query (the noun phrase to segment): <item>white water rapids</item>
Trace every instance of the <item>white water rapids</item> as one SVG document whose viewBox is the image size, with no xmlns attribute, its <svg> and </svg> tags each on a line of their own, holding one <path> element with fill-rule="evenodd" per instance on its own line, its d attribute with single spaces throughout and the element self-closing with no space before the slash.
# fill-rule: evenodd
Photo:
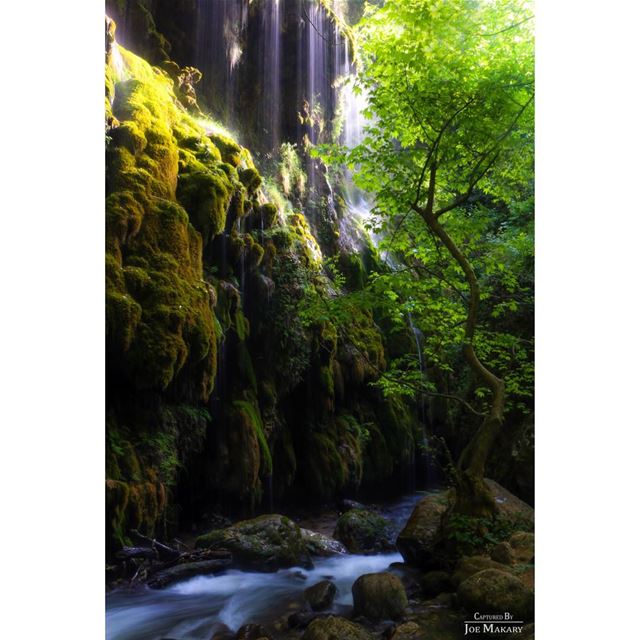
<svg viewBox="0 0 640 640">
<path fill-rule="evenodd" d="M 386 571 L 392 563 L 403 561 L 399 552 L 375 555 L 340 555 L 327 558 L 314 558 L 315 568 L 307 570 L 297 567 L 272 573 L 247 572 L 232 570 L 218 576 L 198 576 L 161 590 L 144 588 L 115 590 L 107 595 L 106 640 L 209 640 L 216 631 L 227 629 L 236 630 L 246 623 L 267 623 L 300 610 L 304 606 L 303 591 L 323 579 L 330 579 L 336 584 L 337 594 L 331 611 L 347 616 L 353 604 L 351 590 L 353 582 L 362 574 Z M 404 525 L 416 503 L 425 493 L 416 493 L 381 509 L 381 513 L 392 521 L 396 534 Z"/>
</svg>

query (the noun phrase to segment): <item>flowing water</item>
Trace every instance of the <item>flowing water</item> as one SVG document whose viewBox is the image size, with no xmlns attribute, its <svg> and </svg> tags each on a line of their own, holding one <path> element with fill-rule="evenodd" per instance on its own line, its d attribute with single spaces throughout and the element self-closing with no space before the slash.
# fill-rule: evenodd
<svg viewBox="0 0 640 640">
<path fill-rule="evenodd" d="M 359 576 L 368 573 L 384 571 L 394 562 L 403 562 L 400 553 L 387 553 L 375 555 L 344 555 L 314 559 L 314 569 L 291 568 L 272 573 L 247 572 L 232 570 L 218 576 L 198 576 L 161 590 L 155 590 L 144 587 L 132 589 L 118 589 L 107 595 L 107 640 L 160 640 L 167 638 L 178 640 L 209 640 L 216 631 L 227 629 L 236 630 L 245 623 L 267 623 L 299 610 L 303 605 L 303 591 L 323 579 L 332 579 L 338 590 L 332 609 L 336 613 L 347 614 L 352 604 L 351 586 Z M 380 512 L 392 521 L 394 532 L 399 532 L 423 493 L 417 493 L 380 507 Z"/>
</svg>

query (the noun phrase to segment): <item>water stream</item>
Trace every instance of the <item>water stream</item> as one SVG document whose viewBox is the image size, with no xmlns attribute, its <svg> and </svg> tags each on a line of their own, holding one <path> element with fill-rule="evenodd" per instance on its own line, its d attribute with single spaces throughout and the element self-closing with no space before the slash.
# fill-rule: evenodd
<svg viewBox="0 0 640 640">
<path fill-rule="evenodd" d="M 144 587 L 115 590 L 107 595 L 107 640 L 160 640 L 168 638 L 179 640 L 209 640 L 216 631 L 230 629 L 234 631 L 246 623 L 268 623 L 301 609 L 304 603 L 302 591 L 323 579 L 330 579 L 336 584 L 338 591 L 331 611 L 347 615 L 352 605 L 351 585 L 361 574 L 385 571 L 393 562 L 403 562 L 400 553 L 386 553 L 375 555 L 345 555 L 314 559 L 315 568 L 308 570 L 297 567 L 272 573 L 245 572 L 233 569 L 216 576 L 198 576 L 161 590 L 155 590 Z M 380 507 L 380 512 L 392 521 L 396 534 L 401 529 L 417 502 L 425 494 L 417 493 Z"/>
</svg>

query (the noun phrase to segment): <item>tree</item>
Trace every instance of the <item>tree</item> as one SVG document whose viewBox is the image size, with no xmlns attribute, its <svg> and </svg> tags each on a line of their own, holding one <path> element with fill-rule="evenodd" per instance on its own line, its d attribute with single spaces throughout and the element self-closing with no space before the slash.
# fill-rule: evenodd
<svg viewBox="0 0 640 640">
<path fill-rule="evenodd" d="M 478 357 L 478 324 L 483 294 L 475 266 L 473 251 L 458 239 L 465 227 L 473 228 L 475 218 L 488 207 L 498 212 L 512 210 L 520 203 L 531 201 L 533 177 L 533 118 L 534 80 L 532 15 L 529 3 L 519 0 L 388 0 L 382 8 L 369 8 L 359 29 L 360 57 L 359 89 L 369 95 L 371 124 L 361 145 L 341 157 L 358 170 L 356 181 L 376 197 L 375 212 L 389 237 L 419 221 L 438 248 L 446 252 L 450 264 L 439 271 L 452 270 L 462 276 L 466 291 L 460 293 L 466 311 L 459 348 L 478 383 L 488 390 L 490 400 L 481 423 L 458 460 L 456 510 L 469 515 L 486 515 L 496 509 L 483 479 L 488 455 L 505 418 L 506 382 Z"/>
</svg>

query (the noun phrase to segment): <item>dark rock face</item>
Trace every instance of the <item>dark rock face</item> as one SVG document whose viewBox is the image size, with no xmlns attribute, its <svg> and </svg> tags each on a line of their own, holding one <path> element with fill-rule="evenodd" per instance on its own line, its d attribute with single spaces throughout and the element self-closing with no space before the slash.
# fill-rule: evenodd
<svg viewBox="0 0 640 640">
<path fill-rule="evenodd" d="M 389 619 L 397 619 L 402 617 L 408 604 L 407 595 L 401 581 L 396 575 L 386 573 L 366 574 L 359 577 L 353 585 L 352 590 L 354 602 L 354 615 L 362 615 L 372 620 Z"/>
<path fill-rule="evenodd" d="M 331 606 L 335 597 L 337 590 L 336 585 L 332 582 L 328 580 L 324 580 L 304 590 L 304 596 L 313 611 L 321 611 L 326 609 Z"/>
<path fill-rule="evenodd" d="M 335 616 L 323 618 L 317 618 L 309 625 L 302 636 L 302 640 L 373 640 L 373 636 L 362 627 L 344 618 Z"/>
<path fill-rule="evenodd" d="M 374 553 L 393 549 L 391 523 L 380 515 L 369 511 L 358 509 L 353 509 L 341 515 L 337 522 L 334 537 L 344 544 L 350 553 Z"/>
<path fill-rule="evenodd" d="M 313 566 L 299 527 L 287 517 L 277 514 L 267 514 L 254 519 L 240 522 L 226 529 L 213 531 L 197 539 L 196 546 L 213 549 L 226 549 L 231 552 L 234 564 L 243 568 L 261 571 L 275 571 L 281 568 L 296 566 L 312 567 Z"/>
<path fill-rule="evenodd" d="M 514 616 L 516 620 L 523 620 L 527 621 L 533 619 L 534 599 L 533 592 L 522 584 L 520 580 L 509 573 L 492 569 L 488 569 L 473 575 L 460 584 L 457 593 L 460 604 L 469 611 L 475 611 L 485 614 L 495 614 L 508 612 Z"/>
</svg>

